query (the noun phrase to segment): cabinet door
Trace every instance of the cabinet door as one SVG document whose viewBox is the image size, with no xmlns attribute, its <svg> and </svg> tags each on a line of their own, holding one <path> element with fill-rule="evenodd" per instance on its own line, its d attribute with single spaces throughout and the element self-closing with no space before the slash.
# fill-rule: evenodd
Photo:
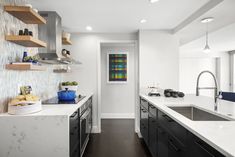
<svg viewBox="0 0 235 157">
<path fill-rule="evenodd" d="M 152 155 L 152 157 L 156 157 L 157 155 L 157 121 L 156 117 L 150 114 L 149 115 L 149 149 Z"/>
<path fill-rule="evenodd" d="M 157 154 L 158 152 L 157 156 L 160 157 L 168 157 L 168 135 L 166 131 L 162 128 L 158 126 L 158 138 L 157 151 L 158 149 Z"/>
<path fill-rule="evenodd" d="M 192 136 L 192 141 L 191 145 L 190 150 L 191 157 L 226 157 L 220 153 L 216 150 L 200 139 L 196 137 L 193 134 Z"/>
<path fill-rule="evenodd" d="M 147 145 L 148 145 L 148 112 L 145 108 L 141 106 L 140 111 L 141 111 L 140 114 L 141 119 L 140 120 L 140 130 L 144 140 Z"/>
<path fill-rule="evenodd" d="M 186 147 L 175 138 L 172 136 L 168 135 L 168 157 L 188 157 L 187 151 Z"/>
<path fill-rule="evenodd" d="M 167 129 L 168 133 L 172 134 L 175 138 L 185 145 L 187 145 L 187 130 L 171 118 L 169 116 L 162 112 L 158 110 L 158 119 L 159 125 L 160 125 L 166 129 Z"/>
</svg>

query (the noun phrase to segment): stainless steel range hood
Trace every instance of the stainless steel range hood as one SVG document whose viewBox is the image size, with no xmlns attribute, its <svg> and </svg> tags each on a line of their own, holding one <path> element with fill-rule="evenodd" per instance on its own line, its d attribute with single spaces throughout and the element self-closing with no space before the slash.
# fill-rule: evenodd
<svg viewBox="0 0 235 157">
<path fill-rule="evenodd" d="M 61 52 L 62 48 L 62 29 L 61 18 L 56 12 L 52 11 L 40 11 L 39 14 L 46 19 L 47 23 L 44 25 L 39 25 L 38 28 L 38 36 L 39 38 L 47 43 L 47 48 L 39 48 L 39 52 L 40 62 L 48 64 L 81 64 L 81 63 L 70 58 L 65 58 L 67 57 L 62 56 Z"/>
</svg>

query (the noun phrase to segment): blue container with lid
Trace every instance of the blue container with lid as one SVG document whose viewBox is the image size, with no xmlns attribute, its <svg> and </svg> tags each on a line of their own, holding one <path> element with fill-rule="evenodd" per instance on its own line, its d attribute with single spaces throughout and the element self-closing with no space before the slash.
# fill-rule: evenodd
<svg viewBox="0 0 235 157">
<path fill-rule="evenodd" d="M 76 92 L 71 90 L 70 89 L 69 91 L 67 87 L 66 90 L 59 91 L 57 94 L 58 95 L 58 99 L 61 101 L 71 101 L 75 100 L 76 96 Z"/>
</svg>

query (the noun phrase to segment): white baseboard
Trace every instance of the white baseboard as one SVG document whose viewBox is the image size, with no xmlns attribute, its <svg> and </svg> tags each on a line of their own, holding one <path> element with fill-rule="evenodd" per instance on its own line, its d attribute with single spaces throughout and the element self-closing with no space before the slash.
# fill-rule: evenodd
<svg viewBox="0 0 235 157">
<path fill-rule="evenodd" d="M 101 119 L 134 119 L 135 118 L 134 113 L 102 113 L 101 115 Z"/>
<path fill-rule="evenodd" d="M 91 133 L 101 133 L 101 132 L 98 127 L 99 126 L 92 126 L 92 130 Z"/>
</svg>

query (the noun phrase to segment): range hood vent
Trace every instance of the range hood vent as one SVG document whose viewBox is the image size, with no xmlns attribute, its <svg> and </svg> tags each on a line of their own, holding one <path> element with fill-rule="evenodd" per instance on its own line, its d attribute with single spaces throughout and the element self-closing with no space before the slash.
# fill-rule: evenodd
<svg viewBox="0 0 235 157">
<path fill-rule="evenodd" d="M 38 28 L 38 38 L 46 42 L 47 44 L 47 48 L 39 48 L 39 54 L 40 60 L 38 60 L 42 63 L 49 64 L 81 64 L 81 62 L 77 61 L 76 61 L 73 59 L 64 57 L 61 53 L 62 47 L 62 29 L 61 18 L 56 12 L 52 11 L 40 11 L 39 14 L 46 19 L 47 23 L 44 25 L 39 25 Z"/>
</svg>

